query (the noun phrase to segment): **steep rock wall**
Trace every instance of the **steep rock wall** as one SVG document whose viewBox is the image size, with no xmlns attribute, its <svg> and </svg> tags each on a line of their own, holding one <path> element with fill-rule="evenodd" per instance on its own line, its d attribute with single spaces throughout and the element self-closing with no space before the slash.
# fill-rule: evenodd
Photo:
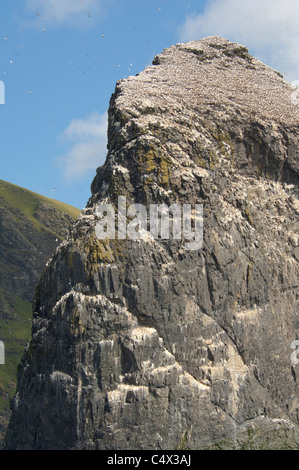
<svg viewBox="0 0 299 470">
<path fill-rule="evenodd" d="M 164 51 L 140 75 L 119 81 L 109 104 L 108 156 L 92 183 L 92 196 L 66 241 L 59 246 L 40 281 L 34 307 L 32 338 L 26 349 L 19 371 L 18 388 L 6 441 L 7 448 L 50 449 L 174 449 L 182 443 L 190 448 L 207 448 L 221 444 L 233 448 L 248 431 L 266 429 L 278 446 L 282 446 L 281 429 L 289 445 L 298 445 L 298 366 L 291 362 L 291 342 L 298 338 L 298 167 L 299 107 L 290 99 L 294 90 L 279 74 L 252 57 L 244 47 L 216 36 L 196 42 L 175 45 Z M 153 204 L 203 204 L 203 244 L 199 250 L 185 250 L 184 240 L 141 239 L 97 239 L 95 228 L 98 221 L 97 209 L 103 202 L 117 205 L 118 196 L 125 196 L 128 203 Z"/>
</svg>

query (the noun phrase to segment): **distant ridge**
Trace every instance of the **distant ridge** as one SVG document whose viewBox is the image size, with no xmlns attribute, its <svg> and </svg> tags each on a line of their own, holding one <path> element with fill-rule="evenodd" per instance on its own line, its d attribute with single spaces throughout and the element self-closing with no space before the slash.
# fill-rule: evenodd
<svg viewBox="0 0 299 470">
<path fill-rule="evenodd" d="M 55 199 L 49 198 L 32 191 L 14 184 L 5 181 L 0 179 L 0 197 L 3 197 L 8 200 L 12 200 L 12 198 L 17 207 L 21 208 L 23 204 L 21 200 L 17 199 L 16 200 L 16 196 L 22 195 L 27 197 L 27 199 L 32 198 L 32 201 L 43 201 L 46 203 L 51 204 L 58 210 L 67 214 L 75 219 L 79 216 L 80 210 L 77 208 L 67 204 L 59 201 Z"/>
</svg>

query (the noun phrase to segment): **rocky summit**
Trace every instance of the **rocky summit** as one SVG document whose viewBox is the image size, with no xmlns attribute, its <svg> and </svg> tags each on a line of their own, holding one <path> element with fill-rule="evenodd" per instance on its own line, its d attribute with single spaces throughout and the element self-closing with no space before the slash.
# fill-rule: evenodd
<svg viewBox="0 0 299 470">
<path fill-rule="evenodd" d="M 218 37 L 208 37 L 199 41 L 175 45 L 165 50 L 141 73 L 118 82 L 109 106 L 108 152 L 105 164 L 98 169 L 92 185 L 92 195 L 67 239 L 58 246 L 40 280 L 34 303 L 32 337 L 26 348 L 19 368 L 17 389 L 5 445 L 7 449 L 136 449 L 285 448 L 299 448 L 299 367 L 294 342 L 299 338 L 298 307 L 298 178 L 299 108 L 293 87 L 278 73 L 251 56 L 245 47 Z M 176 237 L 172 228 L 168 238 L 139 232 L 135 226 L 136 237 L 126 235 L 121 218 L 116 215 L 120 201 L 127 210 L 128 221 L 134 222 L 131 206 L 137 204 L 149 211 L 152 205 L 192 207 L 192 229 L 197 226 L 193 208 L 202 206 L 202 240 L 197 249 L 186 249 L 186 236 Z M 99 237 L 99 225 L 111 207 L 115 212 L 115 236 Z"/>
</svg>

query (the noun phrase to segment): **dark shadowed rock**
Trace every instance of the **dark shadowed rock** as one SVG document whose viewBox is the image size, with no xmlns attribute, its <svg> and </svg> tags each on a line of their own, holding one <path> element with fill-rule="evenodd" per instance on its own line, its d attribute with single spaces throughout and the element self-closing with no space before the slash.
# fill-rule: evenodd
<svg viewBox="0 0 299 470">
<path fill-rule="evenodd" d="M 176 45 L 164 51 L 140 75 L 119 81 L 110 102 L 107 158 L 92 183 L 93 195 L 75 225 L 69 238 L 58 247 L 40 281 L 34 307 L 33 332 L 19 368 L 18 387 L 6 442 L 7 449 L 172 449 L 183 445 L 193 449 L 215 447 L 235 448 L 239 443 L 256 447 L 298 447 L 298 366 L 291 362 L 291 342 L 298 338 L 298 175 L 299 107 L 292 103 L 293 88 L 280 75 L 251 56 L 245 47 L 217 37 L 209 37 L 197 42 Z M 96 237 L 97 209 L 102 202 L 117 204 L 119 196 L 126 196 L 128 203 L 141 203 L 148 208 L 151 203 L 203 204 L 203 246 L 196 250 L 186 250 L 183 239 L 100 240 Z"/>
</svg>

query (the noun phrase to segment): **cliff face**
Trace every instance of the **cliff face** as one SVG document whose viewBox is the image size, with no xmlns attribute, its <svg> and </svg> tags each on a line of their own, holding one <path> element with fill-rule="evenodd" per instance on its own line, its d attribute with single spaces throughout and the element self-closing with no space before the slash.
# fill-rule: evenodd
<svg viewBox="0 0 299 470">
<path fill-rule="evenodd" d="M 181 445 L 197 449 L 220 445 L 232 448 L 249 433 L 262 446 L 259 435 L 271 437 L 278 447 L 298 445 L 298 366 L 291 362 L 291 343 L 298 338 L 298 176 L 299 108 L 291 100 L 293 89 L 280 75 L 252 57 L 245 48 L 218 37 L 210 37 L 197 42 L 176 45 L 164 51 L 140 75 L 119 81 L 110 102 L 107 158 L 92 183 L 92 196 L 67 240 L 58 247 L 40 281 L 34 307 L 32 338 L 25 351 L 19 371 L 18 387 L 6 442 L 6 448 L 47 449 L 173 449 Z M 139 203 L 148 209 L 150 204 L 203 204 L 203 242 L 199 249 L 187 249 L 183 239 L 143 237 L 137 240 L 119 238 L 102 240 L 98 238 L 99 209 L 104 202 L 117 206 L 119 196 L 125 196 L 127 203 Z"/>
</svg>

